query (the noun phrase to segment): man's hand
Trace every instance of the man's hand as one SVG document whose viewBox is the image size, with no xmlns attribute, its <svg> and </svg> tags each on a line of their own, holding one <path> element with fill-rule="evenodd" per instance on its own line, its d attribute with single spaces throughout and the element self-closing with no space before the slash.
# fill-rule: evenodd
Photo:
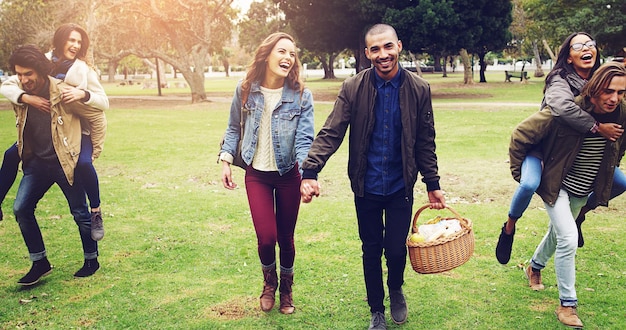
<svg viewBox="0 0 626 330">
<path fill-rule="evenodd" d="M 86 92 L 83 90 L 74 87 L 68 86 L 66 86 L 61 90 L 62 100 L 65 103 L 70 103 L 76 101 L 80 101 L 86 97 Z"/>
<path fill-rule="evenodd" d="M 431 209 L 443 209 L 447 207 L 445 203 L 445 198 L 443 192 L 440 190 L 433 190 L 435 191 L 430 191 L 429 190 L 428 195 L 430 206 Z"/>
<path fill-rule="evenodd" d="M 41 111 L 48 113 L 51 111 L 51 104 L 49 100 L 45 98 L 36 95 L 32 95 L 24 93 L 23 95 L 22 93 L 21 99 L 22 103 L 27 104 L 40 110 Z"/>
<path fill-rule="evenodd" d="M 320 187 L 318 181 L 313 179 L 305 179 L 301 181 L 300 191 L 301 193 L 301 199 L 303 203 L 307 203 L 311 202 L 314 196 L 318 197 L 320 193 Z"/>
<path fill-rule="evenodd" d="M 222 161 L 223 168 L 222 171 L 222 180 L 223 186 L 227 189 L 232 190 L 236 188 L 237 184 L 233 182 L 232 177 L 232 173 L 230 165 L 231 164 L 225 161 Z"/>
<path fill-rule="evenodd" d="M 620 138 L 624 131 L 623 127 L 621 125 L 613 123 L 600 123 L 598 126 L 598 133 L 599 133 L 604 137 L 613 142 Z"/>
</svg>

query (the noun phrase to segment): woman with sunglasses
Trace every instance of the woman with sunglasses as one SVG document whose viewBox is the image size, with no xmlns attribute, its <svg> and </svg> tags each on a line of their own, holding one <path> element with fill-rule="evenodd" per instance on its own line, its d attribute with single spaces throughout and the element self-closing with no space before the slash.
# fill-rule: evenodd
<svg viewBox="0 0 626 330">
<path fill-rule="evenodd" d="M 568 36 L 561 46 L 555 65 L 545 79 L 544 96 L 540 109 L 549 106 L 553 116 L 562 121 L 582 134 L 589 133 L 598 133 L 610 141 L 614 141 L 620 137 L 623 132 L 622 126 L 614 123 L 598 123 L 591 115 L 580 108 L 574 101 L 593 74 L 600 65 L 600 60 L 595 40 L 586 32 L 576 32 Z M 542 171 L 542 161 L 541 150 L 535 150 L 528 154 L 522 164 L 521 171 L 520 183 L 513 196 L 511 203 L 507 220 L 502 227 L 496 248 L 496 257 L 501 264 L 507 264 L 510 259 L 516 223 L 530 203 L 532 197 L 539 185 Z M 596 197 L 592 194 L 576 220 L 579 237 L 578 246 L 582 247 L 584 242 L 580 226 L 585 217 L 585 213 L 597 206 Z M 626 176 L 616 166 L 611 199 L 626 191 Z M 539 272 L 533 273 L 530 266 L 525 270 L 533 288 L 542 288 Z"/>
</svg>

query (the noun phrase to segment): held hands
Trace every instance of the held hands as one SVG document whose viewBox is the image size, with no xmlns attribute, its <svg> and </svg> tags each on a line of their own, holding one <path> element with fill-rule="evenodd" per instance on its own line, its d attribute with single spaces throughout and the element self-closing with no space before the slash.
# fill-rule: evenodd
<svg viewBox="0 0 626 330">
<path fill-rule="evenodd" d="M 44 112 L 49 113 L 51 109 L 51 105 L 49 100 L 45 98 L 36 95 L 24 94 L 26 93 L 22 94 L 21 99 L 22 103 L 27 104 L 40 110 Z"/>
<path fill-rule="evenodd" d="M 598 133 L 599 133 L 604 137 L 613 142 L 620 138 L 624 131 L 623 127 L 621 125 L 614 123 L 600 123 L 598 126 Z"/>
<path fill-rule="evenodd" d="M 430 191 L 429 190 L 428 195 L 430 206 L 431 209 L 443 209 L 447 207 L 446 203 L 445 202 L 445 198 L 443 192 L 440 190 L 433 190 L 435 191 Z"/>
<path fill-rule="evenodd" d="M 231 190 L 236 189 L 237 185 L 232 179 L 232 172 L 230 167 L 230 163 L 226 162 L 227 161 L 222 161 L 223 168 L 222 169 L 222 180 L 223 186 L 227 189 Z"/>
<path fill-rule="evenodd" d="M 62 101 L 65 103 L 70 103 L 75 101 L 79 101 L 85 98 L 87 93 L 83 90 L 74 87 L 68 86 L 64 86 L 61 92 L 62 97 Z"/>
<path fill-rule="evenodd" d="M 303 203 L 308 203 L 312 201 L 313 197 L 318 197 L 320 193 L 320 187 L 318 181 L 313 179 L 305 179 L 301 181 L 300 191 L 301 193 L 301 199 Z"/>
</svg>

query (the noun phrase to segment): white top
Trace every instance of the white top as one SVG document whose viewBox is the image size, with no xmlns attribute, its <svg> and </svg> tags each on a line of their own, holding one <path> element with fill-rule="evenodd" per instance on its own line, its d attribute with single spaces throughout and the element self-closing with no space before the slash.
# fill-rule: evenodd
<svg viewBox="0 0 626 330">
<path fill-rule="evenodd" d="M 269 89 L 261 86 L 261 91 L 264 98 L 264 108 L 259 125 L 259 133 L 255 153 L 252 162 L 253 168 L 260 171 L 278 171 L 276 163 L 275 154 L 272 142 L 271 121 L 273 112 L 276 108 L 281 100 L 283 88 L 275 89 Z"/>
</svg>

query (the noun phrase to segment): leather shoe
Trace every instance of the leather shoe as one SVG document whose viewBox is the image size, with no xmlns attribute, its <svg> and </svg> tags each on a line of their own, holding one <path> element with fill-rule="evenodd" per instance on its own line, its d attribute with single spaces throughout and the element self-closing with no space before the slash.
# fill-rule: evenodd
<svg viewBox="0 0 626 330">
<path fill-rule="evenodd" d="M 38 261 L 34 261 L 29 272 L 18 281 L 18 284 L 24 286 L 30 286 L 35 284 L 39 282 L 41 278 L 51 273 L 52 271 L 52 267 L 46 257 Z"/>
<path fill-rule="evenodd" d="M 563 324 L 569 327 L 579 329 L 583 329 L 583 324 L 577 314 L 576 307 L 574 306 L 560 306 L 556 309 L 555 313 L 559 321 Z"/>
<path fill-rule="evenodd" d="M 373 312 L 372 315 L 370 324 L 368 330 L 385 330 L 387 329 L 385 317 L 384 313 L 380 312 Z"/>
<path fill-rule="evenodd" d="M 398 290 L 389 290 L 390 302 L 390 312 L 392 321 L 396 324 L 402 324 L 406 322 L 407 318 L 407 306 L 405 298 L 401 288 Z"/>
<path fill-rule="evenodd" d="M 537 291 L 543 290 L 546 288 L 545 287 L 542 282 L 541 277 L 541 272 L 535 272 L 533 271 L 531 266 L 530 265 L 525 269 L 525 274 L 529 282 L 529 285 L 532 290 Z"/>
<path fill-rule="evenodd" d="M 502 264 L 507 264 L 510 259 L 514 238 L 515 230 L 514 228 L 513 232 L 509 235 L 505 233 L 506 221 L 503 226 L 497 243 L 496 250 L 496 256 L 498 261 Z"/>
</svg>

